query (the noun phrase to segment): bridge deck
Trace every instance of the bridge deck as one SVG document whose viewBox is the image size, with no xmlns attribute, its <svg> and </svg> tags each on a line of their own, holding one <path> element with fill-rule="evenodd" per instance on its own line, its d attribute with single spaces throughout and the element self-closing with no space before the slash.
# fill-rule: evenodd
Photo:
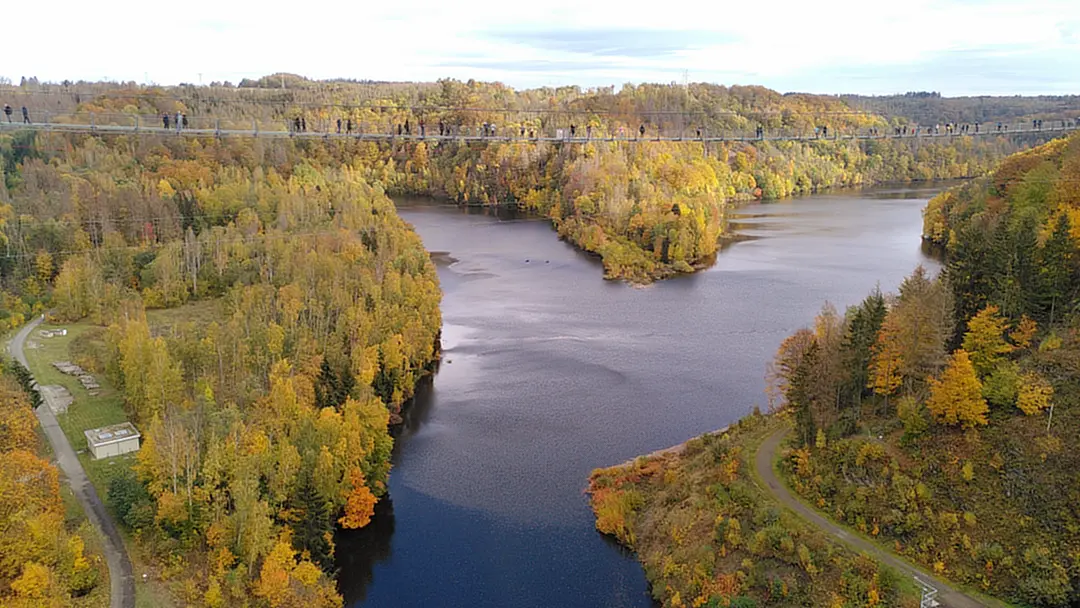
<svg viewBox="0 0 1080 608">
<path fill-rule="evenodd" d="M 143 135 L 174 135 L 196 137 L 246 137 L 356 140 L 367 141 L 447 141 L 470 142 L 540 142 L 563 143 L 614 142 L 639 143 L 662 142 L 696 142 L 703 143 L 718 142 L 888 140 L 902 139 L 911 140 L 971 137 L 984 137 L 1067 132 L 1080 129 L 1080 121 L 1042 128 L 1011 128 L 1001 131 L 990 129 L 962 132 L 912 132 L 897 134 L 892 132 L 868 133 L 838 133 L 825 137 L 814 135 L 766 134 L 762 137 L 743 135 L 661 136 L 629 137 L 600 136 L 588 137 L 561 137 L 548 135 L 526 136 L 467 134 L 440 135 L 436 134 L 416 134 L 400 135 L 388 133 L 356 132 L 352 133 L 218 128 L 193 128 L 181 129 L 132 125 L 66 123 L 54 122 L 42 123 L 0 122 L 0 133 L 29 129 L 37 131 L 73 133 Z"/>
</svg>

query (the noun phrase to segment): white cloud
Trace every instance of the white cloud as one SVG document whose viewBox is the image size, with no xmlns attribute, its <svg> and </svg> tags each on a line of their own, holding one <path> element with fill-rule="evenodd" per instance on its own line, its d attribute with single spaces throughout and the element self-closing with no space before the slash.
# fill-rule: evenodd
<svg viewBox="0 0 1080 608">
<path fill-rule="evenodd" d="M 784 90 L 812 90 L 818 92 L 887 92 L 935 88 L 947 94 L 990 92 L 1080 92 L 1080 74 L 1065 69 L 1080 53 L 1080 26 L 1074 0 L 952 1 L 912 0 L 901 3 L 858 0 L 755 2 L 709 2 L 679 0 L 645 4 L 640 2 L 559 0 L 539 4 L 489 0 L 372 2 L 359 4 L 345 0 L 316 0 L 300 3 L 213 2 L 205 0 L 155 6 L 131 0 L 91 3 L 62 0 L 49 6 L 54 18 L 36 27 L 7 27 L 0 74 L 13 79 L 28 75 L 50 80 L 110 78 L 165 83 L 230 80 L 288 71 L 319 78 L 342 77 L 394 80 L 429 80 L 441 77 L 496 79 L 518 87 L 557 84 L 604 85 L 626 82 L 681 80 L 685 69 L 693 80 L 765 85 Z M 966 65 L 967 73 L 938 73 Z M 995 62 L 1020 74 L 994 68 Z M 967 63 L 953 60 L 967 52 Z"/>
</svg>

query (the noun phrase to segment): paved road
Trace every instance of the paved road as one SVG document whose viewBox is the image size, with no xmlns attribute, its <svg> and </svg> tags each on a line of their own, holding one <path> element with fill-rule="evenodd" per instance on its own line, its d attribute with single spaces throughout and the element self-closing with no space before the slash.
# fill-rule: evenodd
<svg viewBox="0 0 1080 608">
<path fill-rule="evenodd" d="M 92 524 L 102 533 L 104 539 L 103 548 L 110 574 L 111 592 L 111 608 L 135 608 L 135 589 L 131 563 L 120 535 L 93 486 L 89 481 L 79 460 L 49 407 L 43 403 L 35 412 L 56 456 L 59 465 Z M 42 320 L 38 317 L 19 331 L 11 342 L 9 349 L 16 360 L 29 369 L 23 350 L 25 339 Z"/>
<path fill-rule="evenodd" d="M 767 437 L 760 446 L 755 457 L 755 469 L 774 498 L 798 514 L 811 524 L 836 538 L 853 550 L 867 554 L 902 573 L 917 577 L 939 590 L 937 598 L 943 606 L 951 608 L 981 608 L 987 606 L 998 608 L 1006 608 L 1004 604 L 993 600 L 979 600 L 961 592 L 885 550 L 835 524 L 801 502 L 790 493 L 785 484 L 780 481 L 775 474 L 772 465 L 780 443 L 790 429 L 784 428 Z"/>
</svg>

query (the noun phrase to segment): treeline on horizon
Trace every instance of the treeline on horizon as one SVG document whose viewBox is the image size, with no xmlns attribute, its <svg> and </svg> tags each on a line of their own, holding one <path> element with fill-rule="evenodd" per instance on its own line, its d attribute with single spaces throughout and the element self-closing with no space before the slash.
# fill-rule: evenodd
<svg viewBox="0 0 1080 608">
<path fill-rule="evenodd" d="M 98 489 L 117 520 L 151 557 L 184 605 L 339 606 L 342 600 L 334 585 L 334 531 L 365 526 L 385 491 L 393 442 L 387 426 L 438 356 L 440 290 L 434 268 L 418 236 L 397 215 L 393 203 L 356 168 L 321 149 L 305 149 L 287 141 L 103 137 L 24 133 L 0 136 L 4 172 L 0 194 L 0 323 L 12 329 L 44 311 L 60 322 L 87 321 L 96 327 L 72 344 L 74 359 L 122 391 L 125 410 L 144 436 L 133 466 L 117 462 L 112 484 Z M 6 544 L 0 550 L 6 581 L 39 574 Z M 170 322 L 155 321 L 155 311 L 177 309 Z M 10 592 L 34 605 L 34 596 L 13 585 Z"/>
<path fill-rule="evenodd" d="M 1064 608 L 1080 601 L 1080 439 L 1080 223 L 1080 136 L 1074 135 L 1007 158 L 990 175 L 945 192 L 929 202 L 924 214 L 924 237 L 945 250 L 946 267 L 937 278 L 920 269 L 901 284 L 897 295 L 874 293 L 842 315 L 828 305 L 809 327 L 790 336 L 778 351 L 772 374 L 777 394 L 796 421 L 796 441 L 782 462 L 794 488 L 820 509 L 870 535 L 882 539 L 935 573 L 1027 606 Z"/>
<path fill-rule="evenodd" d="M 352 166 L 390 194 L 435 196 L 462 204 L 515 204 L 551 218 L 561 236 L 603 259 L 606 277 L 645 282 L 709 265 L 714 257 L 731 201 L 779 198 L 836 187 L 977 176 L 1025 142 L 1013 139 L 953 137 L 932 140 L 701 142 L 591 142 L 570 144 L 523 141 L 491 141 L 296 142 L 293 146 L 303 154 L 326 154 Z M 437 133 L 439 123 L 476 132 L 484 123 L 497 125 L 501 133 L 544 132 L 576 126 L 579 137 L 589 129 L 596 139 L 619 133 L 630 139 L 645 125 L 647 135 L 706 132 L 752 133 L 757 127 L 810 134 L 825 126 L 834 134 L 886 130 L 913 122 L 899 114 L 887 117 L 862 111 L 834 96 L 778 93 L 762 87 L 697 84 L 686 86 L 645 84 L 587 90 L 572 86 L 517 91 L 499 83 L 458 82 L 361 84 L 342 81 L 312 81 L 289 75 L 272 75 L 255 82 L 260 88 L 115 86 L 110 84 L 22 87 L 18 91 L 28 103 L 50 108 L 52 113 L 94 113 L 105 117 L 186 113 L 193 122 L 212 120 L 230 128 L 250 129 L 252 124 L 280 130 L 302 116 L 309 131 L 336 132 L 338 120 L 391 133 L 408 120 L 415 135 L 422 119 L 429 134 Z"/>
</svg>

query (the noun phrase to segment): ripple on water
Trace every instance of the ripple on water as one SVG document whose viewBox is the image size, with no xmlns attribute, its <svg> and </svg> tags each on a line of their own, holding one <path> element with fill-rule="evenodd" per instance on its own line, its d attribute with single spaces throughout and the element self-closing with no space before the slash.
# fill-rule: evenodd
<svg viewBox="0 0 1080 608">
<path fill-rule="evenodd" d="M 548 221 L 501 222 L 497 217 L 461 213 L 453 207 L 401 205 L 401 214 L 417 229 L 429 250 L 441 252 L 437 265 L 443 289 L 443 364 L 433 382 L 421 386 L 398 437 L 389 485 L 394 523 L 383 544 L 373 543 L 372 560 L 362 560 L 366 548 L 339 545 L 339 552 L 360 552 L 343 559 L 342 588 L 349 602 L 373 606 L 651 606 L 642 571 L 633 558 L 596 533 L 583 490 L 590 469 L 616 464 L 731 423 L 764 401 L 764 377 L 767 363 L 784 336 L 809 322 L 826 299 L 841 309 L 857 302 L 878 283 L 889 291 L 919 263 L 938 267 L 920 251 L 921 207 L 934 191 L 876 196 L 873 191 L 743 206 L 730 215 L 759 238 L 729 244 L 709 271 L 640 289 L 603 279 L 599 262 L 557 239 Z M 358 585 L 346 584 L 354 561 Z"/>
</svg>

